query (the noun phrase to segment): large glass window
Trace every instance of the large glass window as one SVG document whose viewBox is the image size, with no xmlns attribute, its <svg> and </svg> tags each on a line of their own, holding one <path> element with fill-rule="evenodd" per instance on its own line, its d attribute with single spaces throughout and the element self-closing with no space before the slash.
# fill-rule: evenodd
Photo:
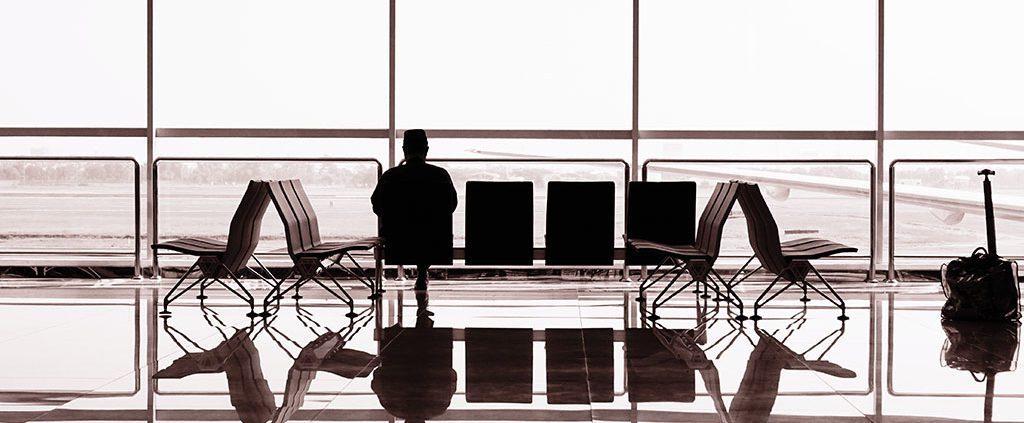
<svg viewBox="0 0 1024 423">
<path fill-rule="evenodd" d="M 456 246 L 465 246 L 465 183 L 472 180 L 519 181 L 533 181 L 534 199 L 534 244 L 539 247 L 543 246 L 546 221 L 546 195 L 548 181 L 611 181 L 616 183 L 616 201 L 615 234 L 624 234 L 625 182 L 629 175 L 628 167 L 631 143 L 627 140 L 501 139 L 431 139 L 430 161 L 449 170 L 459 197 L 459 205 L 455 211 L 453 228 Z M 615 236 L 615 245 L 621 247 L 623 242 L 620 236 Z M 510 159 L 524 161 L 518 162 L 501 161 Z M 585 161 L 595 158 L 599 161 Z"/>
<path fill-rule="evenodd" d="M 230 0 L 213 2 L 190 0 L 163 0 L 155 5 L 156 123 L 160 127 L 377 128 L 387 127 L 388 82 L 388 2 L 380 0 L 318 1 L 291 2 L 268 0 Z"/>
<path fill-rule="evenodd" d="M 631 110 L 631 0 L 536 0 L 494 1 L 457 0 L 402 0 L 397 2 L 397 126 L 469 129 L 630 129 Z"/>
<path fill-rule="evenodd" d="M 5 0 L 0 2 L 0 92 L 0 127 L 139 127 L 146 125 L 146 2 L 131 0 Z"/>
<path fill-rule="evenodd" d="M 5 200 L 0 205 L 0 219 L 7 223 L 0 228 L 0 253 L 14 251 L 61 251 L 119 253 L 132 252 L 134 245 L 134 228 L 136 164 L 129 160 L 69 159 L 28 160 L 8 159 L 0 160 L 0 194 Z M 60 147 L 60 143 L 47 140 L 34 140 L 34 146 L 27 148 L 29 155 L 58 156 L 43 150 L 47 144 Z M 78 139 L 60 141 L 71 144 L 113 144 L 108 140 L 98 141 Z"/>
<path fill-rule="evenodd" d="M 1024 189 L 1024 150 L 1019 143 L 1001 141 L 897 140 L 887 142 L 887 154 L 896 159 L 936 160 L 924 163 L 912 162 L 897 163 L 895 176 L 896 188 L 896 255 L 923 258 L 965 254 L 977 247 L 986 245 L 982 179 L 977 173 L 985 167 L 997 172 L 992 179 L 1000 255 L 1024 256 L 1024 238 L 1018 235 L 1024 232 Z M 989 159 L 1014 159 L 1020 162 L 999 164 L 988 162 L 949 163 L 942 160 L 957 160 L 966 158 L 982 160 Z"/>
<path fill-rule="evenodd" d="M 640 129 L 746 129 L 759 130 L 790 129 L 873 129 L 875 125 L 876 47 L 875 2 L 862 0 L 825 1 L 809 0 L 770 1 L 709 1 L 646 0 L 640 3 Z"/>
<path fill-rule="evenodd" d="M 907 130 L 1024 130 L 1024 77 L 1024 56 L 1020 53 L 1024 47 L 1024 27 L 1020 24 L 1024 11 L 1024 2 L 1009 0 L 899 0 L 886 2 L 886 129 Z"/>
<path fill-rule="evenodd" d="M 646 163 L 645 179 L 653 181 L 690 180 L 698 182 L 696 213 L 699 217 L 717 182 L 740 180 L 758 183 L 779 226 L 781 236 L 784 241 L 808 236 L 825 238 L 859 248 L 860 257 L 869 254 L 871 233 L 870 168 L 867 162 L 874 152 L 872 141 L 804 140 L 645 140 L 641 145 L 641 161 Z M 742 211 L 737 206 L 733 211 L 737 219 L 730 219 L 723 235 L 723 255 L 749 256 L 750 249 L 746 225 L 742 220 Z M 827 163 L 837 159 L 862 161 L 842 163 Z M 736 160 L 764 160 L 752 163 L 729 162 Z M 799 162 L 790 160 L 811 160 L 815 162 Z"/>
</svg>

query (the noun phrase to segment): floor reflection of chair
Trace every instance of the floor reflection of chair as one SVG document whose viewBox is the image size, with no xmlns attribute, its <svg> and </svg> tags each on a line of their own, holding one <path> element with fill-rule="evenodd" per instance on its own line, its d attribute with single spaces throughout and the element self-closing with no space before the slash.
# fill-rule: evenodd
<svg viewBox="0 0 1024 423">
<path fill-rule="evenodd" d="M 717 319 L 718 307 L 709 307 L 705 304 L 696 306 L 698 312 L 695 327 L 691 329 L 675 330 L 667 328 L 658 321 L 648 328 L 627 329 L 626 348 L 629 400 L 634 403 L 647 402 L 692 402 L 696 399 L 695 372 L 699 372 L 716 410 L 723 416 L 727 415 L 721 392 L 721 385 L 718 370 L 713 361 L 707 357 L 706 351 L 723 346 L 718 358 L 745 333 L 742 326 L 729 319 Z M 708 330 L 719 324 L 727 325 L 731 329 L 708 346 Z"/>
<path fill-rule="evenodd" d="M 668 282 L 653 301 L 649 318 L 653 320 L 659 319 L 656 309 L 695 284 L 698 288 L 693 292 L 700 293 L 703 287 L 702 297 L 710 299 L 709 288 L 716 293 L 715 299 L 737 305 L 739 311 L 736 320 L 746 320 L 743 310 L 743 302 L 733 290 L 732 282 L 724 280 L 713 267 L 720 253 L 721 241 L 725 224 L 736 199 L 738 185 L 734 183 L 718 183 L 699 220 L 696 238 L 694 245 L 668 245 L 641 239 L 631 239 L 627 241 L 629 247 L 641 252 L 653 252 L 663 254 L 665 258 L 649 274 L 645 280 L 641 281 L 638 301 L 644 301 L 646 290 L 670 275 L 675 274 Z M 677 288 L 675 283 L 685 274 L 690 274 L 690 281 Z M 667 270 L 661 271 L 663 266 L 672 264 Z"/>
<path fill-rule="evenodd" d="M 288 251 L 294 265 L 289 274 L 265 298 L 263 316 L 269 316 L 269 306 L 272 301 L 279 300 L 288 292 L 294 290 L 293 298 L 300 299 L 299 289 L 307 282 L 314 282 L 332 295 L 345 303 L 349 308 L 348 317 L 355 317 L 353 298 L 331 273 L 330 268 L 337 268 L 358 281 L 371 290 L 371 297 L 376 297 L 380 293 L 381 269 L 376 258 L 380 240 L 374 237 L 345 242 L 322 242 L 320 238 L 318 220 L 307 195 L 299 180 L 271 181 L 270 186 L 271 198 L 284 224 Z M 377 266 L 375 274 L 372 279 L 350 253 L 356 251 L 374 251 Z M 285 288 L 281 287 L 292 275 L 297 275 L 297 279 Z M 332 282 L 333 288 L 321 281 L 322 276 Z M 347 267 L 345 260 L 351 261 L 353 268 Z M 324 265 L 325 260 L 329 261 L 329 266 Z"/>
<path fill-rule="evenodd" d="M 809 302 L 808 289 L 812 290 L 841 310 L 840 320 L 847 320 L 845 301 L 809 261 L 826 257 L 841 253 L 856 252 L 857 248 L 818 238 L 804 238 L 780 243 L 778 227 L 757 184 L 739 183 L 738 198 L 747 222 L 749 242 L 760 265 L 759 269 L 764 269 L 777 276 L 755 301 L 752 319 L 757 321 L 763 317 L 758 314 L 760 308 L 790 288 L 795 287 L 801 288 L 803 292 L 802 302 Z M 806 279 L 810 272 L 814 274 L 828 292 L 827 294 Z M 772 294 L 772 290 L 781 279 L 789 282 L 783 287 Z"/>
<path fill-rule="evenodd" d="M 167 334 L 186 354 L 175 360 L 167 367 L 155 373 L 153 379 L 180 379 L 194 374 L 207 373 L 226 373 L 230 402 L 238 414 L 239 419 L 244 423 L 264 423 L 271 418 L 275 410 L 274 397 L 262 372 L 259 353 L 252 341 L 258 332 L 253 333 L 253 327 L 235 329 L 235 333 L 229 337 L 222 332 L 223 341 L 212 349 L 204 349 L 172 326 L 165 320 L 164 327 Z M 177 337 L 183 338 L 201 352 L 189 352 Z"/>
<path fill-rule="evenodd" d="M 547 389 L 547 403 L 552 404 L 589 404 L 595 402 L 612 402 L 614 398 L 614 377 L 613 332 L 612 328 L 586 328 L 584 329 L 545 329 L 545 338 Z"/>
<path fill-rule="evenodd" d="M 262 219 L 270 202 L 268 183 L 261 181 L 250 181 L 231 221 L 227 242 L 206 238 L 183 238 L 153 245 L 154 253 L 159 249 L 169 250 L 199 257 L 196 261 L 164 296 L 161 316 L 170 316 L 168 306 L 186 292 L 198 285 L 200 290 L 199 299 L 206 300 L 205 288 L 213 283 L 217 283 L 248 303 L 250 307 L 249 317 L 255 317 L 254 298 L 242 284 L 239 279 L 242 271 L 248 270 L 262 281 L 270 283 L 267 278 L 247 266 L 250 258 L 255 259 L 269 276 L 271 274 L 253 255 L 260 237 Z M 179 289 L 183 282 L 198 269 L 202 276 L 183 289 Z M 224 282 L 224 278 L 230 279 L 238 290 Z"/>
<path fill-rule="evenodd" d="M 345 348 L 346 344 L 363 328 L 373 321 L 372 308 L 364 309 L 355 319 L 350 319 L 348 326 L 338 331 L 333 331 L 322 326 L 314 320 L 309 312 L 302 308 L 297 308 L 297 318 L 317 337 L 306 345 L 301 346 L 275 327 L 269 326 L 268 333 L 294 361 L 289 370 L 282 404 L 273 415 L 272 422 L 277 423 L 287 422 L 297 410 L 301 408 L 317 372 L 327 372 L 347 379 L 364 378 L 370 375 L 379 363 L 378 356 L 361 351 Z M 294 356 L 279 338 L 283 338 L 289 343 L 302 349 Z"/>
<path fill-rule="evenodd" d="M 853 371 L 822 359 L 843 333 L 842 329 L 833 332 L 810 348 L 812 349 L 820 345 L 831 336 L 838 334 L 835 339 L 816 360 L 806 360 L 805 355 L 809 350 L 801 354 L 789 349 L 785 344 L 764 330 L 756 329 L 758 341 L 748 360 L 745 372 L 738 390 L 729 407 L 729 415 L 734 423 L 761 422 L 768 421 L 778 395 L 782 370 L 809 370 L 843 378 L 853 378 L 857 376 Z"/>
<path fill-rule="evenodd" d="M 533 396 L 533 330 L 528 328 L 466 328 L 465 333 L 466 361 L 466 401 L 470 403 L 488 402 L 507 403 L 531 403 Z"/>
</svg>

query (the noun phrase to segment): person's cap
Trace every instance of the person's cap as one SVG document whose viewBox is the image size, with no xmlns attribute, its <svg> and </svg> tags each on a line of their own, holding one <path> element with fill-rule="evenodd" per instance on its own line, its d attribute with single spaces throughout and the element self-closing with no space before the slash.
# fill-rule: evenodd
<svg viewBox="0 0 1024 423">
<path fill-rule="evenodd" d="M 427 136 L 423 129 L 409 129 L 404 132 L 403 145 L 404 148 L 409 148 L 422 150 L 427 148 L 428 145 Z"/>
</svg>

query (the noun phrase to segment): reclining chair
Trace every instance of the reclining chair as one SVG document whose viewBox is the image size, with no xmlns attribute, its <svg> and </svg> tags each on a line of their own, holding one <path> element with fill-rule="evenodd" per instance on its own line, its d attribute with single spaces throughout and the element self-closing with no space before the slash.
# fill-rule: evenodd
<svg viewBox="0 0 1024 423">
<path fill-rule="evenodd" d="M 750 183 L 738 183 L 740 187 L 738 198 L 747 222 L 749 242 L 760 265 L 754 272 L 762 268 L 775 275 L 774 279 L 755 301 L 752 320 L 761 320 L 758 309 L 793 286 L 802 288 L 803 294 L 800 300 L 805 303 L 811 300 L 807 296 L 809 288 L 842 310 L 838 320 L 847 320 L 845 302 L 827 281 L 809 261 L 841 253 L 856 252 L 856 248 L 819 238 L 802 238 L 785 242 L 780 242 L 778 227 L 757 185 Z M 828 295 L 807 280 L 808 273 L 813 273 L 830 294 Z M 783 279 L 789 282 L 784 287 L 775 293 L 770 293 L 776 284 Z"/>
<path fill-rule="evenodd" d="M 159 314 L 164 317 L 170 316 L 169 304 L 197 285 L 201 291 L 198 297 L 201 301 L 206 299 L 205 288 L 213 283 L 218 283 L 249 304 L 250 308 L 249 317 L 255 317 L 254 298 L 240 282 L 238 276 L 243 270 L 248 270 L 268 284 L 277 285 L 247 266 L 250 257 L 255 259 L 266 272 L 270 274 L 253 254 L 259 241 L 262 220 L 271 200 L 269 194 L 269 183 L 262 181 L 250 181 L 231 222 L 227 242 L 202 237 L 178 239 L 153 245 L 154 255 L 159 248 L 199 257 L 197 261 L 184 273 L 163 299 L 163 309 Z M 179 289 L 185 279 L 198 269 L 202 276 L 183 289 Z M 229 278 L 238 287 L 237 291 L 222 279 Z"/>
<path fill-rule="evenodd" d="M 727 282 L 712 268 L 719 255 L 722 235 L 726 221 L 736 199 L 738 184 L 734 182 L 718 183 L 703 212 L 699 219 L 695 245 L 668 245 L 640 239 L 628 239 L 626 245 L 639 251 L 652 251 L 664 255 L 664 260 L 641 281 L 638 301 L 645 301 L 645 291 L 649 288 L 669 275 L 675 273 L 652 303 L 652 311 L 648 318 L 652 320 L 658 320 L 657 308 L 691 286 L 697 283 L 697 294 L 703 286 L 703 298 L 710 298 L 708 288 L 716 292 L 716 301 L 726 301 L 740 308 L 736 319 L 740 321 L 746 320 L 741 299 L 732 289 L 733 285 L 732 281 Z M 691 276 L 691 280 L 668 294 L 685 271 Z M 660 274 L 659 271 L 663 266 L 671 262 L 671 267 Z M 725 295 L 721 292 L 724 286 Z"/>
<path fill-rule="evenodd" d="M 371 299 L 379 295 L 381 280 L 380 259 L 376 260 L 377 266 L 375 280 L 370 278 L 365 271 L 351 255 L 353 251 L 374 251 L 375 259 L 379 256 L 378 249 L 381 243 L 379 238 L 373 237 L 346 242 L 322 242 L 319 233 L 318 220 L 307 195 L 299 180 L 270 181 L 270 196 L 284 224 L 288 251 L 294 265 L 290 272 L 264 299 L 264 311 L 259 315 L 266 317 L 270 315 L 268 309 L 271 301 L 280 300 L 285 293 L 294 289 L 293 299 L 300 300 L 299 289 L 304 283 L 312 281 L 349 306 L 350 312 L 345 315 L 351 318 L 356 317 L 353 299 L 330 272 L 328 267 L 337 267 L 357 280 L 371 290 Z M 292 276 L 297 274 L 298 278 L 286 288 L 282 289 L 282 285 Z M 326 277 L 332 282 L 337 291 L 329 287 L 321 281 L 319 277 Z M 347 259 L 351 262 L 355 270 L 348 267 L 342 262 Z M 328 266 L 323 265 L 324 260 L 329 260 Z"/>
</svg>

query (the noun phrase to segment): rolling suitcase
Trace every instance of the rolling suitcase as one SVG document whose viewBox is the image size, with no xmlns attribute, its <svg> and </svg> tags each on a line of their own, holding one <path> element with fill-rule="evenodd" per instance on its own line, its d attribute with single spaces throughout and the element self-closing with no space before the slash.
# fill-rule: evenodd
<svg viewBox="0 0 1024 423">
<path fill-rule="evenodd" d="M 947 300 L 941 311 L 942 318 L 950 320 L 995 321 L 1018 321 L 1021 315 L 1019 307 L 1020 295 L 1017 278 L 1017 266 L 1015 262 L 1004 259 L 997 254 L 995 234 L 995 226 L 990 175 L 994 175 L 993 171 L 985 169 L 977 173 L 984 176 L 984 184 L 986 227 L 988 249 L 979 246 L 969 257 L 961 257 L 943 265 L 941 272 L 943 290 Z"/>
</svg>

